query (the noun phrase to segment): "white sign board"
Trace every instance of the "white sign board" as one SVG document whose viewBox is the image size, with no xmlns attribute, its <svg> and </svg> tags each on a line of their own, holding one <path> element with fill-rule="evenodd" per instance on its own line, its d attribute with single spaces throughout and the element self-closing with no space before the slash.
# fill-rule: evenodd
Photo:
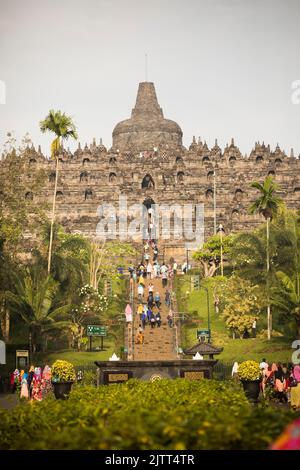
<svg viewBox="0 0 300 470">
<path fill-rule="evenodd" d="M 5 341 L 0 340 L 0 364 L 6 364 L 6 346 L 4 342 Z"/>
</svg>

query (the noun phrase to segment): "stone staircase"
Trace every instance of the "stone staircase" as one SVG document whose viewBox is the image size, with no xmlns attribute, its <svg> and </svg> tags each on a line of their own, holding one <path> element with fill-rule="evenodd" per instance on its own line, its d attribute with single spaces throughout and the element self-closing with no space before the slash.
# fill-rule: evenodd
<svg viewBox="0 0 300 470">
<path fill-rule="evenodd" d="M 154 293 L 159 292 L 162 302 L 160 310 L 161 316 L 161 325 L 158 329 L 157 325 L 152 329 L 150 325 L 147 324 L 144 332 L 144 344 L 136 344 L 136 338 L 140 321 L 138 315 L 135 315 L 134 326 L 134 348 L 133 359 L 136 361 L 176 360 L 176 354 L 174 350 L 173 328 L 168 327 L 167 318 L 168 312 L 169 310 L 164 301 L 165 295 L 165 290 L 162 286 L 162 282 L 160 278 L 156 278 L 151 280 L 151 281 L 154 286 Z M 148 285 L 150 281 L 147 278 L 145 285 L 144 302 L 148 295 Z M 137 305 L 137 291 L 136 296 L 135 305 Z"/>
</svg>

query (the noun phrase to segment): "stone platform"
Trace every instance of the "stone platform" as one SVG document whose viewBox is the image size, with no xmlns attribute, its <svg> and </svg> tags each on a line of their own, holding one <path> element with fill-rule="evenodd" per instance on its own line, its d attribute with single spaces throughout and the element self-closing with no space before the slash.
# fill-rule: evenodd
<svg viewBox="0 0 300 470">
<path fill-rule="evenodd" d="M 209 379 L 213 378 L 213 367 L 219 361 L 215 360 L 172 360 L 170 361 L 96 361 L 97 371 L 97 385 L 103 385 L 126 382 L 128 379 L 134 378 L 146 381 L 153 381 L 163 379 L 167 379 L 184 378 L 190 380 L 200 380 L 204 378 Z"/>
</svg>

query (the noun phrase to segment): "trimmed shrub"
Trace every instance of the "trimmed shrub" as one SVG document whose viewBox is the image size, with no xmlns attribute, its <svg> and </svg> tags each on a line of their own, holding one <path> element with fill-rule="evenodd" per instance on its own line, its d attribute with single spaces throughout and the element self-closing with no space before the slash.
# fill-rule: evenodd
<svg viewBox="0 0 300 470">
<path fill-rule="evenodd" d="M 21 404 L 9 412 L 0 410 L 0 449 L 112 449 L 116 450 L 135 449 L 155 450 L 160 449 L 188 449 L 192 450 L 213 449 L 265 449 L 279 435 L 283 428 L 295 416 L 291 411 L 261 407 L 255 408 L 249 404 L 239 383 L 220 382 L 212 380 L 192 381 L 179 379 L 156 381 L 152 383 L 132 380 L 126 383 L 100 387 L 82 386 L 72 391 L 68 401 L 55 400 L 50 397 L 40 402 L 36 402 Z"/>
</svg>

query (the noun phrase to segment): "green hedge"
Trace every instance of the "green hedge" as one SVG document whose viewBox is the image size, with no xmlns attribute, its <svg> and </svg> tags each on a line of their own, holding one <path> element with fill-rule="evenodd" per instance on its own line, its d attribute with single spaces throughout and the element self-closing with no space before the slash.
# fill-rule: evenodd
<svg viewBox="0 0 300 470">
<path fill-rule="evenodd" d="M 189 381 L 180 379 L 171 381 L 165 380 L 151 383 L 132 380 L 124 384 L 98 387 L 86 386 L 77 387 L 66 402 L 50 397 L 39 403 L 22 403 L 12 410 L 0 412 L 0 449 L 6 449 L 162 449 L 264 449 L 278 436 L 286 424 L 293 419 L 294 414 L 288 410 L 258 407 L 254 407 L 248 403 L 240 387 L 230 382 L 220 382 L 211 380 Z"/>
</svg>

